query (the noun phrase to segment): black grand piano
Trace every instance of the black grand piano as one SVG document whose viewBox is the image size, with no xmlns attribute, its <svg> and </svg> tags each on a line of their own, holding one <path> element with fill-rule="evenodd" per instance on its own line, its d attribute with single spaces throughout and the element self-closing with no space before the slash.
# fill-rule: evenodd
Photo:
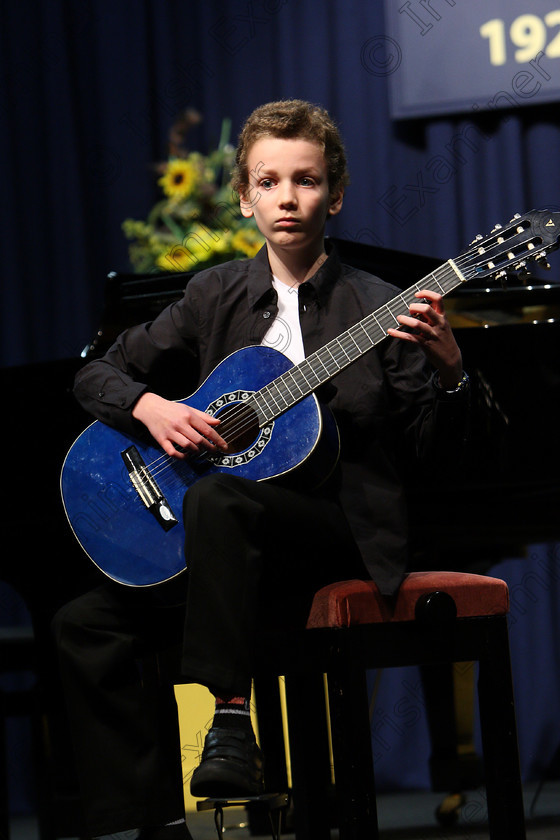
<svg viewBox="0 0 560 840">
<path fill-rule="evenodd" d="M 469 282 L 447 298 L 446 308 L 463 353 L 465 367 L 473 384 L 473 421 L 468 453 L 448 485 L 427 495 L 411 489 L 413 524 L 419 564 L 483 572 L 518 547 L 542 540 L 560 541 L 560 456 L 556 413 L 560 398 L 560 269 L 556 267 L 550 276 L 537 266 L 533 275 L 521 282 L 514 276 L 505 285 Z M 71 759 L 68 752 L 64 714 L 49 637 L 49 624 L 58 606 L 99 581 L 100 574 L 78 546 L 66 521 L 59 495 L 59 471 L 69 446 L 90 421 L 71 394 L 74 375 L 84 363 L 103 354 L 122 328 L 150 319 L 181 295 L 191 275 L 176 273 L 141 275 L 112 272 L 107 276 L 104 307 L 96 335 L 89 341 L 81 357 L 3 370 L 4 385 L 11 403 L 17 407 L 13 423 L 25 445 L 23 452 L 8 447 L 11 505 L 3 506 L 2 527 L 16 537 L 16 547 L 2 563 L 2 576 L 21 594 L 30 612 L 39 649 L 39 674 L 44 683 L 43 697 L 52 730 L 47 787 L 44 797 L 50 804 L 49 821 L 42 840 L 49 836 L 75 836 L 76 826 L 72 804 L 75 793 Z M 343 261 L 378 275 L 404 289 L 441 265 L 443 261 L 342 240 L 333 240 Z M 431 525 L 435 518 L 438 524 L 436 542 Z"/>
</svg>

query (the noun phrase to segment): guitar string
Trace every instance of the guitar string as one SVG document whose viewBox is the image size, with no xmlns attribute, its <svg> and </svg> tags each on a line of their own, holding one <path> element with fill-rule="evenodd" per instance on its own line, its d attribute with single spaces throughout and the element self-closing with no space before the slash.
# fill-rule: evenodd
<svg viewBox="0 0 560 840">
<path fill-rule="evenodd" d="M 234 444 L 238 437 L 246 432 L 254 422 L 255 414 L 254 410 L 246 404 L 241 404 L 237 412 L 231 412 L 226 422 L 230 425 L 219 430 L 222 435 L 230 444 Z M 176 466 L 178 459 L 174 458 L 166 453 L 163 454 L 142 469 L 155 479 L 171 466 Z M 330 345 L 339 350 L 338 357 L 329 351 L 332 360 L 335 364 L 335 368 L 332 372 L 326 369 L 329 375 L 335 375 L 348 360 L 352 361 L 341 342 L 343 337 L 341 337 Z M 368 348 L 360 348 L 349 332 L 353 345 L 360 350 L 360 355 L 375 344 L 370 341 Z M 371 323 L 377 322 L 381 316 L 378 311 L 377 316 L 373 314 L 363 320 Z M 211 457 L 213 453 L 194 453 L 193 458 L 206 459 Z M 274 383 L 268 383 L 261 391 L 269 392 Z M 306 390 L 310 390 L 310 386 L 305 375 L 302 376 L 307 386 Z M 285 374 L 277 379 L 285 384 Z M 293 376 L 294 370 L 290 369 L 286 373 Z M 272 395 L 272 401 L 278 404 L 277 400 Z M 290 393 L 293 405 L 294 395 Z M 352 329 L 359 325 L 354 325 Z M 323 367 L 325 366 L 319 359 Z M 285 407 L 290 407 L 288 403 Z"/>
<path fill-rule="evenodd" d="M 327 345 L 328 351 L 335 363 L 335 369 L 333 374 L 326 370 L 331 375 L 335 375 L 347 361 L 354 361 L 355 359 L 349 357 L 342 344 L 343 340 L 347 335 L 360 352 L 356 357 L 357 359 L 365 351 L 358 345 L 354 339 L 351 331 L 362 326 L 367 321 L 371 324 L 373 319 L 379 326 L 379 319 L 382 319 L 384 313 L 388 311 L 393 319 L 396 319 L 390 308 L 392 301 L 389 302 L 352 327 L 337 339 Z M 233 436 L 228 443 L 233 444 L 239 436 L 245 433 L 254 422 L 255 412 L 246 404 L 241 404 L 237 412 L 232 412 L 226 422 L 233 423 L 232 429 L 220 429 L 224 436 L 228 431 L 233 432 Z M 479 262 L 485 262 L 485 253 L 480 251 L 484 240 L 481 240 L 477 245 L 464 253 L 454 261 L 457 268 L 464 267 L 471 267 L 473 272 L 473 277 L 476 273 L 476 268 L 472 268 L 472 255 L 480 257 Z M 146 465 L 145 470 L 156 476 L 171 465 L 176 466 L 178 460 L 164 453 L 149 465 Z M 428 281 L 432 276 L 444 294 L 446 294 L 458 284 L 454 284 L 449 290 L 445 290 L 439 282 L 436 273 L 452 272 L 451 277 L 456 276 L 448 262 L 434 270 L 435 271 L 422 280 Z M 413 291 L 420 291 L 425 286 L 429 285 L 429 282 L 425 282 L 420 281 L 408 289 L 403 291 L 397 298 L 401 298 L 407 307 L 408 305 L 405 299 L 405 295 Z M 294 369 L 290 369 L 286 373 L 277 378 L 274 382 L 267 384 L 259 393 L 266 391 L 270 391 L 272 386 L 278 381 L 285 382 L 286 374 L 293 375 Z M 203 452 L 192 455 L 196 459 L 206 460 L 211 457 L 213 453 L 209 452 Z M 330 351 L 331 346 L 342 351 L 342 365 Z M 323 367 L 326 367 L 317 354 L 314 354 Z M 308 387 L 309 387 L 305 375 L 302 375 Z M 381 326 L 384 338 L 386 333 Z M 239 424 L 236 428 L 235 424 L 236 420 Z M 273 401 L 277 402 L 273 395 Z M 412 296 L 410 302 L 414 301 Z M 294 400 L 293 395 L 289 394 Z M 286 407 L 290 407 L 289 403 Z"/>
<path fill-rule="evenodd" d="M 231 428 L 224 428 L 220 430 L 224 436 L 231 432 L 232 436 L 228 443 L 234 444 L 238 437 L 246 432 L 254 420 L 254 411 L 245 404 L 241 404 L 237 412 L 232 412 L 227 420 Z M 369 315 L 358 325 L 353 325 L 347 333 L 327 345 L 343 352 L 337 357 L 342 359 L 342 365 L 350 359 L 342 344 L 342 340 L 347 334 L 360 351 L 358 358 L 363 351 L 352 337 L 351 330 L 352 330 L 368 321 L 371 326 L 374 320 L 379 326 L 379 320 L 383 318 L 383 314 L 389 312 L 392 319 L 396 319 L 390 309 L 391 300 L 385 305 Z M 150 471 L 151 476 L 156 477 L 171 466 L 175 466 L 178 459 L 176 459 L 164 452 L 161 456 L 144 468 L 146 472 Z M 399 296 L 407 306 L 408 305 L 404 297 L 409 291 L 419 291 L 423 285 L 428 285 L 419 281 L 416 285 L 405 291 Z M 450 272 L 449 266 L 445 264 L 433 272 L 432 276 L 438 285 L 443 290 L 436 276 L 436 272 Z M 335 364 L 334 376 L 341 368 L 341 363 L 328 349 Z M 211 457 L 213 453 L 194 453 L 193 458 L 206 459 Z M 268 383 L 261 391 L 269 392 L 274 383 Z M 277 379 L 285 383 L 285 374 Z M 290 369 L 287 373 L 293 376 L 294 370 Z M 384 337 L 386 334 L 385 330 L 380 327 Z M 318 356 L 319 361 L 324 368 L 325 366 Z M 464 257 L 458 260 L 463 262 Z M 272 400 L 277 402 L 273 395 Z M 424 279 L 430 280 L 430 276 Z M 303 379 L 307 381 L 304 374 Z M 331 374 L 328 368 L 327 373 Z M 370 347 L 375 345 L 370 343 Z"/>
</svg>

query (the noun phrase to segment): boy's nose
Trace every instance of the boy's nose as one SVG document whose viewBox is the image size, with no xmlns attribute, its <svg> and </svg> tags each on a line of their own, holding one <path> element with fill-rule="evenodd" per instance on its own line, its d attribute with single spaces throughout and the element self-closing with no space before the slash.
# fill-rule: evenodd
<svg viewBox="0 0 560 840">
<path fill-rule="evenodd" d="M 281 206 L 292 206 L 297 203 L 296 192 L 293 184 L 284 184 L 280 186 L 278 198 Z"/>
</svg>

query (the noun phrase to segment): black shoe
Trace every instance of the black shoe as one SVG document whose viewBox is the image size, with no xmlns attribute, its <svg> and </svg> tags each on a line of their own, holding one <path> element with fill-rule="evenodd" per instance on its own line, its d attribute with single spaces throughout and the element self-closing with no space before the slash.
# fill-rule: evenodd
<svg viewBox="0 0 560 840">
<path fill-rule="evenodd" d="M 210 730 L 206 737 L 200 765 L 194 771 L 190 785 L 191 794 L 196 797 L 217 798 L 237 798 L 261 795 L 264 790 L 263 759 L 262 753 L 255 740 L 253 733 L 242 730 L 215 727 Z"/>
</svg>

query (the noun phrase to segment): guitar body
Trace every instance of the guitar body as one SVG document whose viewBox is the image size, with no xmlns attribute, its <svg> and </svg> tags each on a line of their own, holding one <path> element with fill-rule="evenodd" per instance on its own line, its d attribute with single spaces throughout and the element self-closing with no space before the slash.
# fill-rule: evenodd
<svg viewBox="0 0 560 840">
<path fill-rule="evenodd" d="M 228 473 L 258 481 L 286 477 L 296 471 L 305 475 L 306 483 L 319 484 L 333 470 L 338 456 L 338 432 L 332 414 L 311 394 L 268 423 L 249 428 L 239 449 L 232 454 L 184 459 L 169 458 L 159 446 L 143 443 L 96 421 L 81 434 L 69 450 L 62 469 L 61 486 L 64 505 L 69 522 L 79 542 L 98 568 L 115 581 L 132 586 L 149 586 L 169 580 L 185 569 L 182 505 L 184 495 L 195 482 L 212 472 Z M 292 363 L 275 349 L 259 346 L 239 350 L 225 359 L 195 393 L 181 402 L 217 416 L 247 401 L 253 394 L 292 367 Z M 135 458 L 148 469 L 164 499 L 155 515 L 142 500 L 132 481 L 122 453 L 128 453 L 133 448 Z"/>
</svg>

